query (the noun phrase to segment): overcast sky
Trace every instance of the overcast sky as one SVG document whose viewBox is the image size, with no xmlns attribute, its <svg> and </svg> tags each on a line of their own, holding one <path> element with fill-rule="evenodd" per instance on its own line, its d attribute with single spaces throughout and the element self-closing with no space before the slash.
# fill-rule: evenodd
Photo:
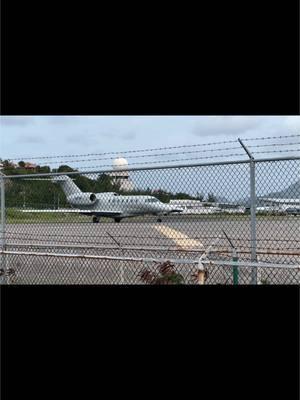
<svg viewBox="0 0 300 400">
<path fill-rule="evenodd" d="M 264 117 L 240 116 L 0 116 L 0 158 L 5 159 L 26 158 L 26 156 L 47 156 L 51 155 L 97 153 L 115 151 L 121 153 L 127 150 L 197 144 L 241 138 L 251 138 L 265 136 L 277 136 L 300 133 L 300 116 L 268 116 Z"/>
<path fill-rule="evenodd" d="M 280 136 L 299 135 L 300 129 L 300 116 L 267 116 L 263 117 L 249 116 L 87 116 L 48 116 L 16 117 L 0 116 L 0 158 L 5 159 L 31 161 L 31 157 L 42 157 L 76 155 L 100 153 L 100 155 L 83 157 L 65 157 L 33 161 L 40 165 L 49 165 L 53 169 L 65 163 L 81 171 L 111 169 L 113 159 L 119 155 L 127 158 L 130 166 L 136 167 L 140 165 L 187 164 L 201 162 L 239 160 L 248 158 L 236 138 L 248 139 L 264 137 L 276 137 L 269 140 L 257 140 L 245 142 L 252 152 L 265 151 L 277 153 L 254 154 L 256 158 L 265 158 L 286 155 L 299 155 L 299 137 L 287 138 L 279 138 Z M 188 177 L 183 169 L 181 173 L 171 170 L 160 171 L 149 173 L 132 173 L 131 177 L 136 187 L 157 187 L 177 191 L 214 193 L 233 201 L 248 196 L 249 169 L 247 165 L 233 166 L 200 170 L 205 174 L 199 174 L 199 170 L 190 170 Z M 261 165 L 257 179 L 257 193 L 262 194 L 282 190 L 299 179 L 295 165 L 284 162 L 266 167 L 266 172 Z M 155 151 L 144 153 L 124 153 L 127 151 L 189 145 L 196 145 L 196 147 Z M 235 141 L 234 143 L 205 146 L 213 142 Z M 286 148 L 293 152 L 283 153 Z M 102 156 L 108 152 L 118 153 Z M 254 147 L 262 144 L 267 147 Z"/>
</svg>

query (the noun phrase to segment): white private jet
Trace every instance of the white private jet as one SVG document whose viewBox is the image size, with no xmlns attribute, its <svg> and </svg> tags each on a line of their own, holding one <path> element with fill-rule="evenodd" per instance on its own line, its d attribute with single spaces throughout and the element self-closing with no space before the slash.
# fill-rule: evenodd
<svg viewBox="0 0 300 400">
<path fill-rule="evenodd" d="M 298 214 L 300 211 L 300 199 L 294 198 L 262 198 L 259 200 L 265 203 L 266 203 L 271 207 L 275 208 L 276 206 L 277 211 L 288 212 L 290 211 L 288 210 L 298 210 Z"/>
<path fill-rule="evenodd" d="M 257 211 L 268 211 L 272 212 L 290 214 L 295 215 L 299 215 L 300 213 L 300 199 L 294 198 L 260 198 L 259 201 L 267 204 L 265 206 L 257 207 Z"/>
<path fill-rule="evenodd" d="M 130 196 L 121 195 L 111 192 L 98 193 L 82 192 L 69 176 L 64 175 L 53 177 L 52 182 L 60 184 L 66 196 L 68 202 L 72 208 L 70 209 L 48 210 L 23 210 L 23 212 L 31 213 L 35 212 L 70 213 L 78 213 L 82 215 L 89 215 L 93 217 L 93 222 L 98 224 L 100 217 L 106 217 L 113 218 L 118 223 L 124 218 L 145 215 L 154 215 L 158 216 L 157 222 L 162 222 L 161 216 L 173 213 L 183 212 L 182 208 L 176 207 L 163 203 L 153 196 L 134 195 Z"/>
<path fill-rule="evenodd" d="M 300 206 L 300 199 L 298 198 L 260 198 L 259 200 L 270 203 L 277 204 L 282 204 L 292 206 L 290 205 L 298 206 L 296 205 Z"/>
</svg>

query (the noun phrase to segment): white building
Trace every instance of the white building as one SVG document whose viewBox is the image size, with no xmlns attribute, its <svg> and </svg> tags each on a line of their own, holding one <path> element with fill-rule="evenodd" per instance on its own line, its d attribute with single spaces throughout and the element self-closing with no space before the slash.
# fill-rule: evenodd
<svg viewBox="0 0 300 400">
<path fill-rule="evenodd" d="M 109 176 L 113 178 L 113 182 L 120 185 L 120 190 L 126 191 L 130 191 L 134 190 L 134 186 L 131 180 L 130 179 L 128 169 L 128 163 L 126 159 L 122 157 L 118 157 L 113 161 L 113 165 L 114 172 L 109 173 Z"/>
</svg>

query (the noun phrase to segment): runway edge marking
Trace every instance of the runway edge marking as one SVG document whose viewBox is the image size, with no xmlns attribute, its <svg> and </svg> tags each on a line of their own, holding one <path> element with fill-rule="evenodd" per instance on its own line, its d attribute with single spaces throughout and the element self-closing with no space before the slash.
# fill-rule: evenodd
<svg viewBox="0 0 300 400">
<path fill-rule="evenodd" d="M 204 247 L 202 243 L 200 241 L 189 238 L 187 235 L 177 230 L 176 230 L 164 225 L 159 225 L 161 226 L 155 226 L 155 229 L 165 236 L 174 241 L 178 247 L 182 248 L 183 249 L 191 249 L 195 248 L 199 249 L 199 248 L 203 249 Z"/>
</svg>

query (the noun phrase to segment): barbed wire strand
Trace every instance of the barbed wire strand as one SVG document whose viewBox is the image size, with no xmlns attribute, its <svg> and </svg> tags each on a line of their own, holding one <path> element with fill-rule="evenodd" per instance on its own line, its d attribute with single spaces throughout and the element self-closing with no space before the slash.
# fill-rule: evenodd
<svg viewBox="0 0 300 400">
<path fill-rule="evenodd" d="M 191 151 L 173 152 L 169 153 L 151 154 L 136 155 L 127 157 L 127 159 L 145 158 L 150 157 L 148 158 L 157 157 L 165 157 L 170 156 L 190 154 L 201 153 L 205 153 L 210 152 L 239 150 L 242 147 L 238 147 L 222 148 L 212 149 L 208 149 Z M 115 157 L 109 157 L 105 158 L 100 158 L 82 159 L 76 160 L 76 163 L 87 162 L 114 160 Z M 52 161 L 48 162 L 48 165 L 61 163 L 66 164 L 74 161 L 71 159 L 67 160 Z M 261 145 L 257 145 L 251 146 L 251 148 L 272 147 L 277 144 L 272 143 L 272 144 Z M 300 145 L 300 142 L 284 144 L 284 146 Z"/>
<path fill-rule="evenodd" d="M 300 137 L 300 134 L 293 134 L 291 135 L 286 135 L 276 136 L 264 137 L 248 138 L 244 138 L 241 140 L 245 141 L 262 140 L 278 139 L 294 137 Z"/>
<path fill-rule="evenodd" d="M 151 161 L 151 163 L 148 162 L 150 161 L 132 163 L 131 162 L 130 167 L 133 165 L 149 165 L 150 168 L 152 164 L 164 164 L 164 166 L 167 161 L 168 163 L 175 162 L 184 162 L 196 160 L 213 159 L 217 158 L 232 157 L 237 156 L 244 157 L 248 156 L 244 153 L 237 153 L 235 154 L 221 155 L 213 157 L 199 157 L 183 159 L 164 160 L 156 161 Z M 105 165 L 97 165 L 92 167 L 88 167 L 88 166 L 81 167 L 81 171 L 85 170 L 101 168 L 112 168 L 112 166 L 108 164 L 103 164 Z M 124 172 L 125 169 L 120 170 Z"/>
<path fill-rule="evenodd" d="M 73 158 L 86 156 L 87 157 L 91 156 L 114 155 L 127 154 L 145 152 L 158 151 L 172 149 L 186 148 L 203 146 L 207 146 L 219 144 L 237 143 L 236 139 L 231 141 L 225 141 L 197 144 L 188 145 L 174 146 L 157 148 L 143 149 L 131 150 L 97 153 L 79 154 L 71 155 L 73 154 L 65 155 L 43 156 L 39 157 L 33 156 L 26 156 L 11 158 L 9 159 L 12 161 L 20 160 L 22 158 L 27 158 L 32 160 L 37 159 L 44 159 L 65 158 L 63 157 Z"/>
<path fill-rule="evenodd" d="M 237 143 L 237 140 L 233 140 L 229 141 L 225 141 L 205 143 L 197 144 L 176 146 L 156 148 L 144 149 L 130 150 L 109 152 L 99 153 L 77 154 L 73 155 L 72 154 L 66 155 L 40 156 L 39 157 L 33 156 L 21 156 L 8 159 L 14 161 L 25 159 L 36 160 L 49 159 L 72 158 L 85 157 L 98 156 L 111 155 L 130 154 L 144 152 L 148 152 L 166 150 L 185 148 L 189 148 L 209 146 L 219 144 Z M 272 136 L 268 137 L 261 137 L 246 139 L 248 138 L 242 140 L 244 141 L 263 140 L 278 139 L 296 137 L 300 137 L 298 133 L 297 135 Z"/>
</svg>

